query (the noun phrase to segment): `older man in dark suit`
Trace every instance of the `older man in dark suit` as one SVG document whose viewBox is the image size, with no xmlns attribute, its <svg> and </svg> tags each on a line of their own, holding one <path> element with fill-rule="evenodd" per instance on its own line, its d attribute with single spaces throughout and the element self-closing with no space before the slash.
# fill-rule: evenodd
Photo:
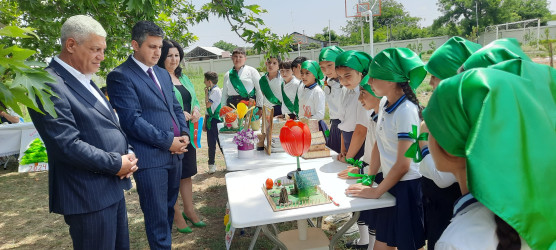
<svg viewBox="0 0 556 250">
<path fill-rule="evenodd" d="M 121 123 L 133 146 L 136 154 L 141 160 L 138 164 L 140 168 L 134 175 L 136 182 L 142 210 L 144 214 L 146 231 L 151 249 L 171 249 L 171 229 L 174 213 L 173 208 L 177 198 L 181 174 L 181 160 L 189 142 L 188 129 L 182 109 L 174 94 L 172 81 L 167 71 L 156 66 L 161 54 L 163 35 L 162 29 L 149 21 L 140 21 L 132 28 L 132 46 L 135 52 L 128 59 L 107 75 L 107 88 L 111 103 L 119 114 Z"/>
<path fill-rule="evenodd" d="M 60 55 L 55 57 L 46 69 L 56 80 L 58 84 L 49 84 L 58 97 L 52 98 L 57 116 L 44 115 L 29 109 L 30 114 L 36 128 L 44 142 L 48 153 L 49 163 L 49 203 L 51 212 L 63 214 L 72 238 L 74 249 L 129 249 L 129 238 L 127 216 L 123 189 L 131 189 L 130 175 L 137 170 L 137 160 L 110 104 L 91 79 L 92 74 L 97 72 L 104 57 L 106 32 L 96 20 L 87 16 L 79 15 L 71 17 L 63 24 L 61 32 L 62 49 Z"/>
</svg>

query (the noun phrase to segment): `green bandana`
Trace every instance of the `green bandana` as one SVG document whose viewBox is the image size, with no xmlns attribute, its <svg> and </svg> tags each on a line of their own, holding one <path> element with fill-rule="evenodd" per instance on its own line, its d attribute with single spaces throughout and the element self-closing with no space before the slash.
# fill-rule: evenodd
<svg viewBox="0 0 556 250">
<path fill-rule="evenodd" d="M 473 53 L 481 48 L 481 45 L 476 43 L 471 42 L 463 38 L 455 36 L 451 38 L 438 48 L 434 52 L 425 66 L 425 70 L 434 76 L 442 80 L 456 75 L 458 70 L 461 66 Z"/>
<path fill-rule="evenodd" d="M 512 73 L 532 81 L 535 82 L 531 89 L 536 91 L 534 98 L 545 104 L 544 108 L 550 113 L 549 116 L 555 124 L 555 131 L 556 129 L 556 69 L 549 66 L 519 59 L 512 59 L 514 60 L 505 61 L 489 67 L 490 68 L 497 69 Z"/>
<path fill-rule="evenodd" d="M 359 85 L 366 91 L 368 92 L 372 95 L 377 98 L 382 98 L 377 96 L 376 95 L 370 86 L 370 84 L 368 82 L 370 78 L 370 74 L 367 74 L 362 80 Z"/>
<path fill-rule="evenodd" d="M 359 72 L 363 73 L 363 75 L 367 75 L 369 69 L 369 65 L 373 58 L 368 54 L 362 51 L 350 50 L 351 51 L 346 51 L 338 56 L 336 59 L 335 64 L 336 67 L 345 66 L 353 69 Z"/>
<path fill-rule="evenodd" d="M 319 55 L 319 62 L 326 61 L 328 61 L 335 62 L 335 61 L 338 56 L 339 55 L 345 51 L 341 48 L 337 46 L 330 46 L 322 49 Z"/>
<path fill-rule="evenodd" d="M 323 87 L 323 83 L 322 80 L 324 76 L 321 70 L 319 65 L 316 61 L 312 60 L 307 60 L 302 63 L 301 68 L 309 71 L 314 75 L 319 86 Z"/>
<path fill-rule="evenodd" d="M 416 53 L 407 48 L 388 48 L 377 54 L 371 63 L 369 68 L 371 77 L 382 80 L 399 83 L 404 82 L 409 82 L 410 87 L 415 91 L 427 74 L 424 68 L 424 64 Z"/>
<path fill-rule="evenodd" d="M 280 105 L 282 104 L 279 99 L 275 96 L 270 87 L 270 85 L 267 79 L 268 77 L 268 73 L 266 73 L 260 78 L 259 83 L 261 91 L 267 100 L 273 104 L 274 105 Z"/>
<path fill-rule="evenodd" d="M 535 89 L 536 81 L 527 79 L 514 74 L 491 68 L 481 68 L 467 71 L 443 81 L 434 92 L 423 115 L 429 130 L 441 147 L 451 154 L 466 158 L 468 187 L 474 197 L 515 229 L 527 242 L 532 249 L 553 249 L 556 245 L 556 196 L 554 195 L 556 170 L 555 163 L 556 134 L 553 122 L 549 117 L 551 103 L 546 103 L 551 97 L 538 99 L 539 92 Z"/>
<path fill-rule="evenodd" d="M 519 59 L 531 61 L 531 60 L 523 51 L 520 46 L 518 42 L 515 38 L 502 38 L 494 41 L 474 53 L 464 62 L 463 67 L 466 70 L 482 67 L 487 67 L 498 63 L 504 61 L 514 59 Z"/>
</svg>

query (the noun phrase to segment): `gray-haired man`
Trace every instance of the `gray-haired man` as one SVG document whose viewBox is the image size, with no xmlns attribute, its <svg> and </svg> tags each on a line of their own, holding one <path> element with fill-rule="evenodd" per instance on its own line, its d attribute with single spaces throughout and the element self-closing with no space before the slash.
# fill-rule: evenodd
<svg viewBox="0 0 556 250">
<path fill-rule="evenodd" d="M 131 187 L 129 176 L 137 170 L 137 160 L 130 147 L 128 141 L 110 104 L 91 79 L 92 74 L 97 72 L 104 58 L 106 32 L 96 20 L 87 16 L 79 15 L 70 17 L 63 25 L 61 30 L 62 50 L 51 62 L 46 70 L 56 78 L 57 84 L 50 85 L 58 97 L 52 97 L 57 118 L 29 110 L 33 122 L 45 144 L 49 160 L 49 199 L 50 211 L 64 215 L 73 243 L 74 249 L 129 249 L 129 238 L 127 216 L 123 190 Z"/>
</svg>

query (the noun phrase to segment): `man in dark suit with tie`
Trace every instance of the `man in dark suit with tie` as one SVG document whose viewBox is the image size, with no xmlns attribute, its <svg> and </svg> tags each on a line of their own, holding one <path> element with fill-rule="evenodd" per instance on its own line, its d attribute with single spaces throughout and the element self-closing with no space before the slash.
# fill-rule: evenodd
<svg viewBox="0 0 556 250">
<path fill-rule="evenodd" d="M 49 204 L 51 212 L 63 214 L 72 238 L 74 249 L 129 249 L 129 238 L 127 216 L 123 189 L 131 188 L 130 176 L 137 168 L 137 160 L 120 125 L 111 105 L 97 87 L 91 80 L 91 76 L 97 72 L 104 57 L 106 32 L 96 20 L 87 16 L 79 15 L 71 17 L 63 24 L 61 32 L 62 49 L 60 55 L 55 57 L 46 69 L 56 80 L 57 84 L 48 84 L 58 97 L 51 97 L 57 117 L 39 113 L 29 108 L 30 115 L 36 128 L 44 142 L 48 153 L 49 165 Z"/>
<path fill-rule="evenodd" d="M 149 21 L 140 21 L 132 28 L 132 45 L 134 52 L 127 60 L 107 75 L 107 88 L 111 103 L 119 114 L 121 125 L 128 136 L 136 154 L 142 160 L 138 163 L 139 169 L 134 175 L 140 200 L 141 208 L 144 214 L 146 231 L 151 249 L 171 249 L 171 229 L 174 213 L 173 208 L 177 198 L 181 174 L 181 160 L 189 142 L 188 129 L 181 107 L 174 94 L 172 81 L 167 71 L 156 66 L 161 54 L 162 43 L 164 34 L 161 28 Z"/>
</svg>

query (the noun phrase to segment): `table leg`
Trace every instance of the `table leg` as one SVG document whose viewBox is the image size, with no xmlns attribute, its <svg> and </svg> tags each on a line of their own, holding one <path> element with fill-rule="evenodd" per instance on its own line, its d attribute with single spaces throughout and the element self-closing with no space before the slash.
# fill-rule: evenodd
<svg viewBox="0 0 556 250">
<path fill-rule="evenodd" d="M 314 227 L 315 227 L 315 226 L 311 218 L 309 218 L 308 217 L 307 222 L 309 225 L 309 226 Z"/>
<path fill-rule="evenodd" d="M 261 226 L 257 226 L 256 230 L 255 231 L 254 235 L 252 239 L 248 249 L 251 250 L 253 250 L 257 240 L 260 232 L 261 230 Z"/>
<path fill-rule="evenodd" d="M 332 238 L 330 242 L 329 248 L 330 250 L 334 250 L 334 247 L 337 240 L 341 238 L 348 229 L 358 220 L 360 216 L 360 212 L 358 211 L 356 212 L 354 212 L 351 219 L 346 222 L 341 228 Z"/>
<path fill-rule="evenodd" d="M 261 226 L 260 226 L 264 234 L 273 242 L 277 245 L 280 249 L 287 250 L 287 247 L 276 237 L 278 236 L 273 235 L 268 228 L 267 225 L 263 225 Z"/>
<path fill-rule="evenodd" d="M 322 217 L 318 217 L 317 220 L 317 226 L 318 228 L 322 228 L 322 223 L 323 217 L 321 216 Z"/>
<path fill-rule="evenodd" d="M 275 224 L 271 224 L 272 227 L 276 236 L 277 234 L 278 236 L 279 232 L 277 226 Z"/>
</svg>

